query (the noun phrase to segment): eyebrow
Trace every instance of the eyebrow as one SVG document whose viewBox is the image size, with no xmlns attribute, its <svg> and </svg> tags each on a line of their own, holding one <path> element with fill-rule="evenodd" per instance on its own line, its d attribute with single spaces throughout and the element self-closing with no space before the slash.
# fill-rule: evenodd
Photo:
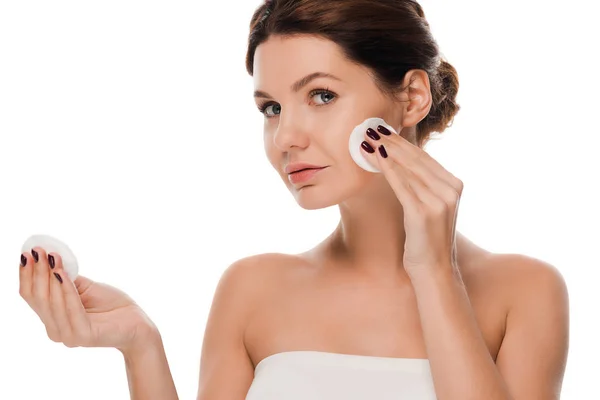
<svg viewBox="0 0 600 400">
<path fill-rule="evenodd" d="M 291 86 L 291 90 L 296 93 L 313 80 L 319 78 L 330 78 L 341 82 L 341 79 L 331 74 L 323 72 L 315 72 L 310 74 L 309 74 L 304 77 L 300 79 Z M 263 91 L 258 90 L 254 92 L 254 98 L 273 98 L 269 94 Z"/>
</svg>

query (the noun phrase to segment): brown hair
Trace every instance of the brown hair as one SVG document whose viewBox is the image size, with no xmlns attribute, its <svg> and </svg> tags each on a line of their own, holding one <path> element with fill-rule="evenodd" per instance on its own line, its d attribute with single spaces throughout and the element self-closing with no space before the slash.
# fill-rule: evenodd
<svg viewBox="0 0 600 400">
<path fill-rule="evenodd" d="M 366 66 L 372 71 L 376 85 L 387 95 L 396 93 L 407 72 L 412 69 L 422 69 L 429 75 L 432 97 L 432 106 L 428 115 L 417 126 L 417 144 L 421 147 L 428 141 L 432 132 L 442 133 L 452 122 L 460 107 L 456 102 L 459 83 L 456 69 L 441 57 L 438 46 L 432 35 L 421 6 L 414 0 L 269 0 L 258 8 L 251 19 L 246 64 L 247 71 L 252 76 L 255 49 L 271 35 L 289 36 L 306 34 L 320 36 L 336 43 L 350 61 Z"/>
</svg>

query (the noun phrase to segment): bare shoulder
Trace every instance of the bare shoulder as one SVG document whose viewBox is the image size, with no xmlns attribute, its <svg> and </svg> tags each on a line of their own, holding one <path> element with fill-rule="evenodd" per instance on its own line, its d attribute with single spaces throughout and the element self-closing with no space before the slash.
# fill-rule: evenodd
<svg viewBox="0 0 600 400">
<path fill-rule="evenodd" d="M 273 291 L 282 288 L 288 282 L 292 283 L 294 271 L 306 266 L 307 262 L 298 256 L 279 253 L 264 253 L 244 257 L 232 263 L 223 273 L 220 279 L 217 290 L 223 291 L 225 297 L 238 300 L 243 309 L 250 315 L 252 308 L 256 306 L 260 300 L 270 297 Z"/>
<path fill-rule="evenodd" d="M 514 276 L 513 280 L 521 283 L 515 285 L 514 302 L 511 306 L 511 311 L 521 314 L 528 313 L 533 317 L 538 313 L 546 313 L 551 312 L 555 323 L 563 325 L 559 331 L 568 330 L 569 310 L 569 296 L 566 281 L 557 267 L 543 260 L 523 255 L 508 255 L 512 261 L 510 274 Z"/>
<path fill-rule="evenodd" d="M 492 276 L 500 291 L 505 296 L 507 308 L 505 333 L 496 359 L 496 363 L 507 384 L 516 398 L 546 398 L 558 399 L 564 374 L 569 346 L 569 297 L 565 279 L 556 266 L 537 258 L 518 254 L 497 254 L 490 257 L 486 273 Z"/>
<path fill-rule="evenodd" d="M 557 267 L 546 261 L 533 257 L 520 254 L 508 253 L 486 253 L 474 262 L 469 263 L 464 267 L 463 279 L 470 294 L 479 299 L 486 299 L 495 303 L 503 308 L 507 320 L 511 313 L 518 309 L 529 309 L 531 313 L 536 311 L 544 312 L 550 307 L 560 314 L 562 319 L 568 319 L 568 312 L 569 302 L 567 286 L 563 276 Z"/>
<path fill-rule="evenodd" d="M 234 262 L 226 269 L 221 279 L 236 282 L 235 285 L 242 285 L 250 287 L 262 286 L 274 279 L 282 278 L 284 274 L 292 271 L 294 267 L 306 266 L 306 262 L 301 256 L 279 253 L 263 253 L 245 257 Z"/>
<path fill-rule="evenodd" d="M 252 315 L 261 308 L 258 300 L 266 298 L 272 290 L 274 280 L 279 280 L 276 272 L 287 268 L 277 268 L 284 263 L 288 265 L 293 258 L 278 254 L 262 254 L 242 258 L 232 263 L 221 275 L 216 288 L 206 325 L 201 354 L 198 399 L 231 398 L 242 398 L 247 392 L 253 378 L 254 366 L 245 342 L 245 333 Z"/>
<path fill-rule="evenodd" d="M 562 297 L 567 295 L 567 289 L 565 279 L 557 267 L 543 260 L 533 257 L 520 254 L 489 254 L 479 273 L 503 287 L 513 299 L 521 299 L 533 296 L 539 297 L 542 293 L 556 295 Z"/>
</svg>

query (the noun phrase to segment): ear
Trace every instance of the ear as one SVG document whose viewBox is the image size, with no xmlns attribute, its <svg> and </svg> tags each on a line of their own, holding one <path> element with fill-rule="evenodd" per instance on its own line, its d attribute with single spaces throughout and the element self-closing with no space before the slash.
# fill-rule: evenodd
<svg viewBox="0 0 600 400">
<path fill-rule="evenodd" d="M 415 69 L 407 72 L 403 82 L 401 98 L 403 101 L 400 102 L 402 109 L 402 127 L 411 127 L 415 126 L 427 116 L 432 106 L 432 98 L 429 77 L 426 71 Z"/>
</svg>

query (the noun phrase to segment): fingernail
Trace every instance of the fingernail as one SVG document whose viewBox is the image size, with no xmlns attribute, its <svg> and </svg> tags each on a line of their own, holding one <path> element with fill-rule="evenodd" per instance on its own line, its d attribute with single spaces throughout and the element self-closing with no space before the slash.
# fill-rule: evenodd
<svg viewBox="0 0 600 400">
<path fill-rule="evenodd" d="M 39 262 L 39 257 L 38 253 L 34 250 L 32 248 L 31 252 L 34 259 L 36 263 Z"/>
<path fill-rule="evenodd" d="M 380 146 L 379 147 L 379 151 L 381 155 L 383 158 L 387 158 L 388 156 L 386 151 L 383 145 L 382 145 Z"/>
<path fill-rule="evenodd" d="M 369 128 L 368 128 L 366 132 L 367 136 L 374 140 L 379 140 L 380 138 L 380 137 L 373 129 Z"/>
<path fill-rule="evenodd" d="M 25 267 L 27 263 L 27 259 L 22 253 L 21 255 L 21 267 Z"/>
<path fill-rule="evenodd" d="M 63 281 L 61 277 L 58 273 L 54 273 L 54 275 L 62 285 Z"/>
<path fill-rule="evenodd" d="M 52 269 L 54 269 L 55 265 L 55 261 L 54 256 L 50 255 L 48 255 L 48 258 L 51 270 Z"/>
<path fill-rule="evenodd" d="M 373 148 L 368 142 L 364 141 L 361 143 L 361 147 L 367 152 L 370 153 L 374 153 L 375 150 Z"/>
<path fill-rule="evenodd" d="M 381 125 L 380 124 L 377 128 L 378 131 L 383 134 L 387 136 L 391 135 L 391 133 L 388 129 Z"/>
</svg>

